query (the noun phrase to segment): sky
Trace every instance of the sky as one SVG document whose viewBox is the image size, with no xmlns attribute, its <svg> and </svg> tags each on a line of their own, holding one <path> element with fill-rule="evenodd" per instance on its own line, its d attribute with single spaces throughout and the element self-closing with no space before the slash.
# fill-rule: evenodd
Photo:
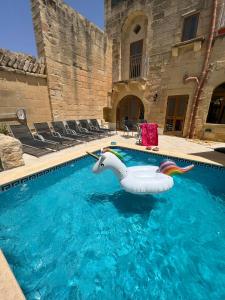
<svg viewBox="0 0 225 300">
<path fill-rule="evenodd" d="M 33 55 L 37 55 L 34 33 L 33 28 L 31 12 L 30 7 L 30 0 L 0 0 L 1 4 L 0 15 L 0 48 L 4 48 L 13 51 L 21 52 Z M 104 0 L 63 0 L 68 4 L 92 22 L 99 26 L 100 28 L 104 28 Z"/>
</svg>

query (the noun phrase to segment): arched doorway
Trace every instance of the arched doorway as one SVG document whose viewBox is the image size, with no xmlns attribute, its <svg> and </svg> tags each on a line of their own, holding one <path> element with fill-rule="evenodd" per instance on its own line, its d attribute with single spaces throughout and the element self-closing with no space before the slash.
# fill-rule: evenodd
<svg viewBox="0 0 225 300">
<path fill-rule="evenodd" d="M 212 96 L 210 105 L 207 119 L 207 123 L 220 124 L 225 124 L 225 83 L 219 85 L 214 91 Z"/>
<path fill-rule="evenodd" d="M 138 123 L 139 120 L 143 120 L 144 118 L 144 106 L 141 100 L 137 97 L 133 95 L 130 95 L 125 97 L 118 103 L 116 116 L 117 128 L 118 129 L 122 129 L 122 125 L 123 125 L 125 120 L 130 122 L 133 123 Z"/>
</svg>

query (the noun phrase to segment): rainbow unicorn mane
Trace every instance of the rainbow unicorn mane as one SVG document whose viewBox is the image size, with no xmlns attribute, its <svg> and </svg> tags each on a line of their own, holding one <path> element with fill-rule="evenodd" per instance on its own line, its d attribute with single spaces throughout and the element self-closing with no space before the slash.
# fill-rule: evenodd
<svg viewBox="0 0 225 300">
<path fill-rule="evenodd" d="M 193 169 L 194 167 L 194 165 L 186 166 L 188 167 L 183 167 L 183 168 L 176 165 L 176 163 L 170 160 L 169 160 L 162 162 L 159 167 L 159 172 L 169 176 L 172 176 L 178 174 L 183 174 Z"/>
<path fill-rule="evenodd" d="M 102 150 L 102 154 L 103 153 L 109 152 L 113 154 L 117 157 L 123 162 L 123 160 L 124 160 L 122 155 L 121 155 L 117 152 L 116 151 L 109 148 L 105 148 Z"/>
</svg>

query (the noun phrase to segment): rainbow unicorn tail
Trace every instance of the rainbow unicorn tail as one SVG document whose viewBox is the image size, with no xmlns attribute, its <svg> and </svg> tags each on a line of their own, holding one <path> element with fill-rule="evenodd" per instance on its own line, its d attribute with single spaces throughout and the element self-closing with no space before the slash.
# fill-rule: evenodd
<svg viewBox="0 0 225 300">
<path fill-rule="evenodd" d="M 185 167 L 182 168 L 177 166 L 175 162 L 169 160 L 161 163 L 159 167 L 159 172 L 164 174 L 167 175 L 172 176 L 178 174 L 183 174 L 193 169 L 194 167 L 194 165 L 192 165 Z"/>
</svg>

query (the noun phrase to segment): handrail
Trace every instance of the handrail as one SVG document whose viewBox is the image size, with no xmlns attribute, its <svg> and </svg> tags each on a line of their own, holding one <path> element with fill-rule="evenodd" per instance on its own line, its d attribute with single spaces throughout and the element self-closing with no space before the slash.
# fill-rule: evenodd
<svg viewBox="0 0 225 300">
<path fill-rule="evenodd" d="M 130 56 L 130 76 L 128 77 L 133 78 L 137 78 L 141 76 L 142 74 L 142 61 L 143 55 L 141 54 L 136 55 Z"/>
</svg>

